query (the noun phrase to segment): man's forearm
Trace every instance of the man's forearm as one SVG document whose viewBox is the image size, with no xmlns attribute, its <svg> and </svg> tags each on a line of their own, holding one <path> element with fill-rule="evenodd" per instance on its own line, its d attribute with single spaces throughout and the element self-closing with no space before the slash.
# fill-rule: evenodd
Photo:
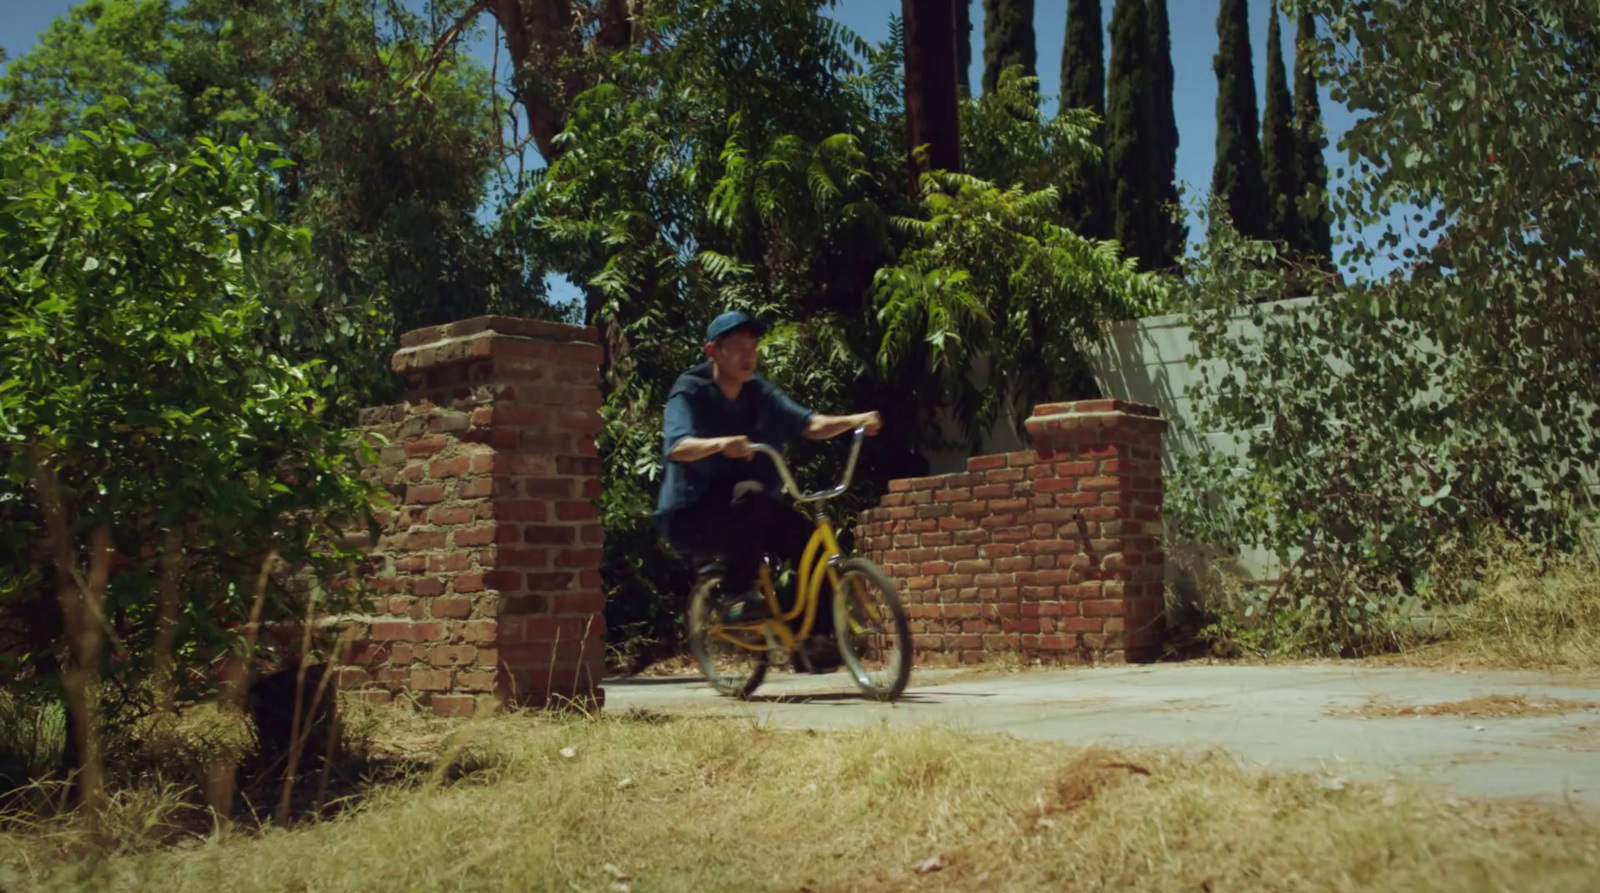
<svg viewBox="0 0 1600 893">
<path fill-rule="evenodd" d="M 707 457 L 721 453 L 726 445 L 727 438 L 708 438 L 686 437 L 677 443 L 668 455 L 669 461 L 680 462 L 694 462 Z"/>
<path fill-rule="evenodd" d="M 837 416 L 831 416 L 816 414 L 811 417 L 804 433 L 807 438 L 815 440 L 827 440 L 865 424 L 865 416 L 861 415 Z"/>
</svg>

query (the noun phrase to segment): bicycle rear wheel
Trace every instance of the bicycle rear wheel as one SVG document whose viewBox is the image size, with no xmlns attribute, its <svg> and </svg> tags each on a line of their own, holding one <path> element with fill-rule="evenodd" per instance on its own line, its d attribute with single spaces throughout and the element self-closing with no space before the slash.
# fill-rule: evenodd
<svg viewBox="0 0 1600 893">
<path fill-rule="evenodd" d="M 868 697 L 881 701 L 893 701 L 902 694 L 909 680 L 913 654 L 913 644 L 907 619 L 892 581 L 879 567 L 864 558 L 851 558 L 837 566 L 838 583 L 834 593 L 835 628 L 841 653 L 855 683 Z"/>
<path fill-rule="evenodd" d="M 721 580 L 721 575 L 704 575 L 697 581 L 690 600 L 688 629 L 691 651 L 711 685 L 721 694 L 743 699 L 749 696 L 763 681 L 768 668 L 768 662 L 765 638 L 759 629 L 729 628 L 722 625 L 717 603 Z"/>
</svg>

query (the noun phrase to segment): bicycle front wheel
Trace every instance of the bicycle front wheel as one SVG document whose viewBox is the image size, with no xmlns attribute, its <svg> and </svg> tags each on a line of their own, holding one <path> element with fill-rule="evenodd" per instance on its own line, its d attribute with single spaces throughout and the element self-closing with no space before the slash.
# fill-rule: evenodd
<svg viewBox="0 0 1600 893">
<path fill-rule="evenodd" d="M 866 559 L 852 558 L 838 564 L 834 601 L 835 627 L 841 654 L 857 686 L 870 698 L 881 701 L 893 701 L 902 694 L 909 680 L 913 655 L 913 644 L 907 619 L 893 583 L 881 569 Z"/>
<path fill-rule="evenodd" d="M 719 693 L 741 699 L 749 696 L 764 680 L 768 667 L 765 637 L 759 630 L 737 627 L 727 627 L 722 624 L 717 602 L 722 578 L 717 575 L 706 575 L 697 581 L 690 600 L 688 629 L 690 648 L 708 681 Z"/>
</svg>

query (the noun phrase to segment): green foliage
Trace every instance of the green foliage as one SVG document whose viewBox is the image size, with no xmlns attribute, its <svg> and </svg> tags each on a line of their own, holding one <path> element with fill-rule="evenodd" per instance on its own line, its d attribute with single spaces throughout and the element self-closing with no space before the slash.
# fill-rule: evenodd
<svg viewBox="0 0 1600 893">
<path fill-rule="evenodd" d="M 1063 109 L 1086 109 L 1103 119 L 1106 113 L 1104 39 L 1101 4 L 1098 0 L 1073 0 L 1068 5 L 1061 74 L 1062 93 L 1059 106 Z M 1064 211 L 1071 229 L 1088 238 L 1106 239 L 1112 236 L 1113 223 L 1110 205 L 1110 188 L 1103 160 L 1084 166 L 1080 181 L 1064 192 Z M 1097 127 L 1093 139 L 1098 146 L 1104 143 L 1104 132 Z"/>
<path fill-rule="evenodd" d="M 1277 0 L 1270 0 L 1267 39 L 1267 69 L 1265 113 L 1262 126 L 1263 175 L 1266 191 L 1268 216 L 1266 236 L 1297 249 L 1301 243 L 1297 198 L 1302 194 L 1298 174 L 1300 162 L 1295 126 L 1295 113 L 1289 93 L 1287 73 L 1282 57 L 1280 19 Z"/>
<path fill-rule="evenodd" d="M 1382 255 L 1408 263 L 1387 277 L 1343 288 L 1311 279 L 1313 300 L 1296 307 L 1238 309 L 1238 296 L 1269 292 L 1282 267 L 1273 247 L 1239 240 L 1223 228 L 1197 268 L 1195 334 L 1202 361 L 1220 360 L 1230 371 L 1197 389 L 1200 429 L 1245 431 L 1242 457 L 1197 456 L 1176 488 L 1174 503 L 1184 529 L 1211 541 L 1264 544 L 1292 571 L 1283 597 L 1326 618 L 1321 644 L 1339 648 L 1369 641 L 1386 609 L 1403 599 L 1439 597 L 1427 570 L 1433 555 L 1492 534 L 1556 548 L 1568 546 L 1593 510 L 1588 487 L 1600 465 L 1595 395 L 1600 384 L 1600 305 L 1593 300 L 1600 239 L 1600 163 L 1592 152 L 1600 132 L 1593 108 L 1600 24 L 1589 5 L 1571 0 L 1534 0 L 1509 10 L 1465 2 L 1422 4 L 1322 0 L 1298 4 L 1331 24 L 1317 57 L 1335 96 L 1359 115 L 1344 144 L 1356 169 L 1336 208 L 1343 223 L 1370 233 L 1351 247 L 1358 264 Z M 1227 329 L 1242 311 L 1262 330 L 1260 339 L 1236 340 Z M 1402 88 L 1417 82 L 1438 85 L 1422 95 Z"/>
<path fill-rule="evenodd" d="M 1214 70 L 1218 80 L 1216 115 L 1217 129 L 1212 194 L 1225 200 L 1228 212 L 1240 233 L 1255 238 L 1269 237 L 1266 193 L 1263 179 L 1253 61 L 1249 33 L 1247 0 L 1222 0 L 1217 21 L 1219 44 L 1214 60 Z"/>
<path fill-rule="evenodd" d="M 1060 228 L 1058 188 L 1094 158 L 1087 111 L 1047 120 L 1037 110 L 1035 81 L 1010 71 L 983 98 L 962 103 L 962 154 L 974 177 L 924 180 L 929 189 L 913 204 L 904 193 L 905 150 L 899 35 L 879 48 L 864 43 L 821 14 L 820 2 L 680 1 L 659 7 L 660 44 L 617 57 L 603 84 L 579 96 L 549 173 L 515 208 L 556 268 L 583 285 L 592 320 L 604 330 L 612 357 L 600 447 L 606 464 L 602 508 L 607 534 L 608 619 L 624 663 L 674 647 L 688 570 L 661 549 L 649 514 L 661 472 L 660 411 L 674 378 L 702 358 L 697 334 L 715 313 L 732 306 L 780 323 L 763 342 L 763 371 L 802 402 L 824 412 L 879 409 L 887 430 L 865 450 L 854 494 L 829 506 L 843 527 L 886 478 L 922 472 L 917 450 L 941 436 L 934 417 L 944 393 L 969 431 L 994 417 L 1006 388 L 1018 387 L 1017 401 L 1067 385 L 1058 377 L 1077 367 L 1070 336 L 1104 314 L 1121 315 L 1154 299 L 1154 287 L 1124 267 L 1115 245 L 1088 242 Z M 797 475 L 819 483 L 838 475 L 844 452 L 838 443 L 796 447 Z M 989 354 L 1016 368 L 983 386 L 957 385 Z M 924 289 L 953 276 L 970 284 L 940 291 L 929 312 L 913 306 Z"/>
<path fill-rule="evenodd" d="M 197 136 L 232 144 L 241 134 L 278 143 L 295 165 L 281 175 L 276 214 L 310 231 L 313 248 L 306 260 L 323 297 L 294 319 L 272 307 L 272 326 L 286 347 L 324 359 L 346 385 L 342 396 L 351 408 L 388 398 L 396 389 L 386 363 L 398 331 L 492 311 L 545 316 L 541 271 L 526 250 L 528 240 L 513 229 L 478 222 L 490 176 L 505 153 L 489 105 L 489 73 L 450 53 L 430 69 L 430 49 L 441 20 L 447 22 L 466 5 L 460 0 L 431 0 L 426 17 L 392 4 L 365 2 L 334 4 L 287 0 L 242 4 L 232 0 L 90 0 L 51 25 L 33 50 L 14 61 L 0 81 L 0 126 L 61 140 L 78 128 L 84 109 L 109 97 L 123 97 L 139 134 L 165 153 L 182 155 Z M 351 320 L 355 328 L 330 332 L 333 317 Z"/>
<path fill-rule="evenodd" d="M 996 89 L 1004 72 L 1014 66 L 1021 66 L 1025 77 L 1037 77 L 1037 56 L 1034 26 L 1034 0 L 983 0 L 984 18 L 984 70 L 982 80 L 983 91 L 987 93 Z"/>
<path fill-rule="evenodd" d="M 356 558 L 344 535 L 369 520 L 371 491 L 353 475 L 350 435 L 328 421 L 329 403 L 318 391 L 328 370 L 319 364 L 295 362 L 259 340 L 274 307 L 302 307 L 317 299 L 312 289 L 283 288 L 276 276 L 308 251 L 308 233 L 281 224 L 274 208 L 283 161 L 271 147 L 243 137 L 228 147 L 201 139 L 185 154 L 140 139 L 132 125 L 91 108 L 81 114 L 89 128 L 54 145 L 19 131 L 0 141 L 0 453 L 0 513 L 8 535 L 0 545 L 0 609 L 53 600 L 53 576 L 78 569 L 50 567 L 40 576 L 41 475 L 55 478 L 80 555 L 89 530 L 108 528 L 121 559 L 106 594 L 105 618 L 113 646 L 105 670 L 124 693 L 137 692 L 153 671 L 160 545 L 173 533 L 182 550 L 176 645 L 180 684 L 195 693 L 215 684 L 211 663 L 233 639 L 229 628 L 248 616 L 264 558 L 272 552 L 280 559 L 266 595 L 265 618 L 297 616 L 309 597 L 334 610 L 352 595 L 347 587 L 320 585 Z"/>
<path fill-rule="evenodd" d="M 1082 371 L 1072 339 L 1090 336 L 1099 319 L 1135 316 L 1156 304 L 1160 291 L 1154 279 L 1136 273 L 1133 262 L 1121 259 L 1115 243 L 1088 240 L 1056 223 L 1060 197 L 1053 188 L 1029 193 L 1019 185 L 1004 189 L 970 176 L 948 174 L 924 181 L 923 215 L 894 221 L 910 239 L 896 263 L 879 271 L 874 289 L 884 333 L 879 359 L 887 375 L 939 383 L 915 390 L 921 416 L 929 421 L 940 406 L 954 406 L 973 450 L 1006 409 L 1014 407 L 1020 413 L 1009 420 L 1017 429 L 1032 404 L 1060 395 L 1060 386 Z M 987 372 L 979 382 L 974 374 L 981 363 Z"/>
<path fill-rule="evenodd" d="M 1147 60 L 1149 83 L 1149 103 L 1152 164 L 1151 185 L 1158 214 L 1159 239 L 1150 254 L 1150 267 L 1161 271 L 1173 271 L 1185 255 L 1188 234 L 1181 210 L 1181 197 L 1177 180 L 1177 155 L 1180 142 L 1174 107 L 1175 76 L 1171 58 L 1171 33 L 1166 0 L 1148 0 L 1147 9 L 1150 48 Z"/>
<path fill-rule="evenodd" d="M 1325 152 L 1327 141 L 1324 131 L 1314 58 L 1317 36 L 1315 20 L 1310 11 L 1302 10 L 1297 15 L 1295 90 L 1295 135 L 1298 158 L 1296 172 L 1300 192 L 1297 201 L 1299 243 L 1296 247 L 1302 257 L 1321 258 L 1324 266 L 1332 265 L 1333 253 Z"/>
</svg>

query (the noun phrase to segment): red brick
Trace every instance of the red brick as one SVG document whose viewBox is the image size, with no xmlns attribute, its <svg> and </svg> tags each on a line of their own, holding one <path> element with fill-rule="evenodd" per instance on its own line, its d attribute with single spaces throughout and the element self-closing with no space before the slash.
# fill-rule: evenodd
<svg viewBox="0 0 1600 893">
<path fill-rule="evenodd" d="M 984 515 L 988 510 L 989 502 L 982 500 L 955 503 L 952 507 L 953 514 L 958 517 L 969 518 Z"/>
<path fill-rule="evenodd" d="M 451 672 L 446 669 L 435 669 L 413 668 L 410 673 L 409 680 L 409 687 L 415 691 L 448 691 L 451 686 Z"/>
<path fill-rule="evenodd" d="M 467 553 L 456 551 L 451 551 L 443 554 L 428 556 L 427 569 L 430 573 L 449 573 L 467 570 L 470 565 L 470 557 Z"/>
<path fill-rule="evenodd" d="M 442 625 L 436 622 L 415 623 L 406 621 L 377 621 L 372 624 L 370 635 L 373 640 L 383 642 L 391 641 L 402 642 L 423 642 L 435 640 L 442 635 Z"/>
<path fill-rule="evenodd" d="M 432 614 L 436 618 L 462 619 L 471 616 L 473 600 L 469 598 L 461 598 L 435 598 L 431 605 Z"/>
<path fill-rule="evenodd" d="M 462 622 L 457 630 L 457 638 L 462 641 L 471 643 L 492 642 L 498 640 L 499 630 L 499 622 L 488 620 Z"/>
<path fill-rule="evenodd" d="M 908 479 L 897 479 L 889 481 L 887 490 L 890 492 L 905 492 L 911 489 L 911 481 Z"/>
<path fill-rule="evenodd" d="M 453 532 L 453 542 L 455 547 L 459 548 L 486 545 L 496 541 L 497 525 L 493 524 L 481 525 L 465 529 L 459 529 Z M 509 528 L 515 533 L 516 527 Z"/>
<path fill-rule="evenodd" d="M 561 568 L 595 568 L 600 566 L 603 560 L 603 550 L 596 548 L 580 549 L 563 550 L 556 555 L 555 566 Z"/>
<path fill-rule="evenodd" d="M 1090 492 L 1064 492 L 1056 494 L 1055 505 L 1066 507 L 1096 507 L 1099 503 L 1099 499 L 1096 493 Z"/>
<path fill-rule="evenodd" d="M 435 436 L 420 439 L 405 444 L 405 455 L 409 458 L 424 458 L 430 456 L 449 445 L 451 439 L 447 437 Z"/>
<path fill-rule="evenodd" d="M 447 541 L 447 532 L 440 530 L 411 531 L 405 538 L 405 547 L 409 550 L 416 551 L 445 548 Z"/>
<path fill-rule="evenodd" d="M 495 516 L 501 520 L 515 522 L 542 522 L 547 519 L 548 511 L 548 504 L 542 501 L 534 500 L 510 500 L 496 503 Z"/>
<path fill-rule="evenodd" d="M 1116 600 L 1094 600 L 1080 602 L 1083 615 L 1087 617 L 1100 617 L 1117 616 L 1123 613 L 1121 602 Z"/>
<path fill-rule="evenodd" d="M 597 519 L 597 510 L 593 503 L 587 502 L 560 502 L 555 504 L 555 517 L 562 521 L 587 521 Z"/>
<path fill-rule="evenodd" d="M 434 461 L 429 467 L 429 474 L 436 478 L 444 478 L 455 477 L 467 473 L 470 468 L 471 462 L 470 456 L 458 455 L 453 457 Z"/>
<path fill-rule="evenodd" d="M 1114 490 L 1124 487 L 1124 479 L 1114 475 L 1096 475 L 1079 479 L 1079 489 L 1083 491 L 1101 491 Z"/>
<path fill-rule="evenodd" d="M 475 511 L 471 506 L 438 506 L 429 510 L 427 518 L 429 524 L 448 526 L 466 523 L 473 519 Z"/>
<path fill-rule="evenodd" d="M 1075 633 L 1096 633 L 1101 631 L 1103 627 L 1103 620 L 1098 617 L 1063 617 L 1058 622 L 1058 628 L 1064 632 Z"/>
<path fill-rule="evenodd" d="M 497 569 L 483 574 L 484 585 L 491 590 L 507 591 L 520 589 L 522 585 L 522 573 L 514 570 Z"/>
<path fill-rule="evenodd" d="M 524 532 L 524 541 L 530 544 L 559 545 L 567 545 L 573 543 L 577 528 L 570 527 L 540 526 L 528 526 Z"/>
<path fill-rule="evenodd" d="M 526 586 L 531 591 L 539 592 L 566 589 L 572 584 L 573 574 L 565 572 L 551 572 L 549 573 L 530 573 L 526 575 Z"/>
<path fill-rule="evenodd" d="M 1013 490 L 1011 486 L 999 484 L 993 484 L 973 488 L 972 495 L 975 499 L 985 500 L 990 499 L 1003 499 L 1011 497 Z"/>
<path fill-rule="evenodd" d="M 934 496 L 935 502 L 944 503 L 956 503 L 965 501 L 971 499 L 972 495 L 970 489 L 964 488 L 957 489 L 948 489 L 935 492 Z"/>
<path fill-rule="evenodd" d="M 595 525 L 586 525 L 580 528 L 580 541 L 586 544 L 599 544 L 603 542 L 604 538 L 604 528 L 596 523 Z"/>
<path fill-rule="evenodd" d="M 459 645 L 437 645 L 430 650 L 429 662 L 436 667 L 446 667 L 469 666 L 476 663 L 476 648 L 472 645 L 457 644 Z"/>
<path fill-rule="evenodd" d="M 434 504 L 444 500 L 444 489 L 442 485 L 435 484 L 427 485 L 407 485 L 405 493 L 404 502 L 411 505 L 425 505 Z"/>
<path fill-rule="evenodd" d="M 1004 468 L 1007 464 L 1007 457 L 1003 454 L 1000 455 L 991 455 L 968 458 L 967 468 L 968 472 L 978 472 Z"/>
<path fill-rule="evenodd" d="M 492 670 L 463 670 L 456 673 L 456 689 L 465 692 L 494 692 L 497 673 Z"/>
<path fill-rule="evenodd" d="M 413 580 L 409 585 L 409 589 L 412 595 L 420 597 L 431 597 L 443 594 L 446 588 L 444 581 L 436 577 L 427 577 Z"/>
</svg>

